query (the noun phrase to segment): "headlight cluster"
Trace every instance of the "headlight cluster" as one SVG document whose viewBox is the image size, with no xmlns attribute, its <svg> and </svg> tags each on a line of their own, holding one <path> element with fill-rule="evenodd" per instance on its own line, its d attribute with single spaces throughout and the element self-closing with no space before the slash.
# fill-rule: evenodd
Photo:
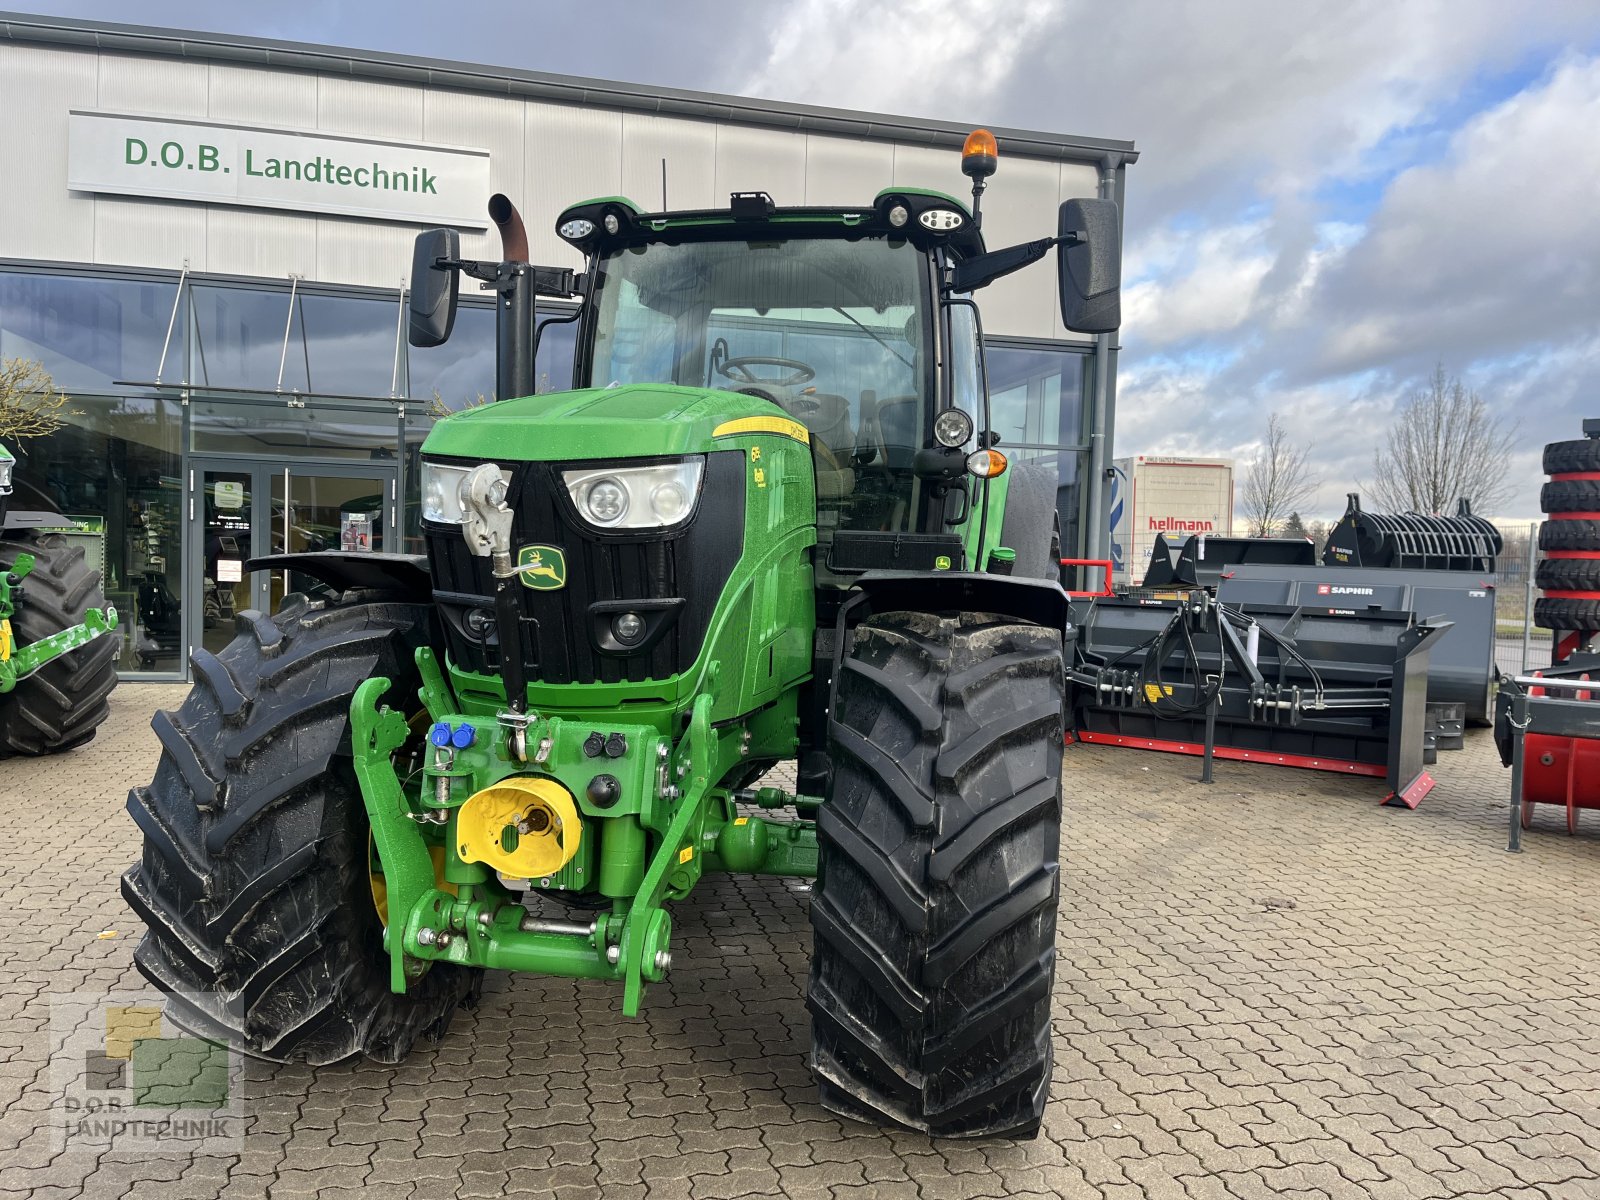
<svg viewBox="0 0 1600 1200">
<path fill-rule="evenodd" d="M 12 489 L 15 460 L 8 456 L 0 457 L 0 495 L 9 494 Z"/>
<path fill-rule="evenodd" d="M 949 408 L 940 412 L 934 420 L 933 428 L 935 439 L 939 444 L 948 448 L 958 448 L 966 445 L 973 435 L 974 429 L 971 417 L 961 409 Z"/>
<path fill-rule="evenodd" d="M 563 471 L 563 481 L 574 504 L 584 521 L 604 529 L 664 529 L 680 525 L 692 516 L 698 500 L 704 458 L 696 457 L 672 464 Z"/>
<path fill-rule="evenodd" d="M 453 524 L 462 524 L 465 512 L 464 486 L 474 467 L 438 464 L 424 461 L 421 468 L 421 492 L 423 517 L 430 521 Z M 501 478 L 509 488 L 511 472 L 502 469 Z"/>
</svg>

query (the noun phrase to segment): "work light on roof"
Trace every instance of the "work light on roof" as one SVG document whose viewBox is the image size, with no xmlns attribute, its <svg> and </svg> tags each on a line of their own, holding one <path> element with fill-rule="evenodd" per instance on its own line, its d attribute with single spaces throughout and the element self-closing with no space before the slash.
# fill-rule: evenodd
<svg viewBox="0 0 1600 1200">
<path fill-rule="evenodd" d="M 929 208 L 918 214 L 918 221 L 923 227 L 936 232 L 950 232 L 959 228 L 966 218 L 957 210 L 945 208 Z"/>
<path fill-rule="evenodd" d="M 890 208 L 887 215 L 890 224 L 897 228 L 903 227 L 909 219 L 909 212 L 905 205 L 897 204 Z"/>
<path fill-rule="evenodd" d="M 595 227 L 592 221 L 582 218 L 575 218 L 562 223 L 558 229 L 558 233 L 563 239 L 571 241 L 581 241 L 592 234 Z"/>
<path fill-rule="evenodd" d="M 620 219 L 615 212 L 605 214 L 603 223 L 608 234 L 616 235 L 620 229 Z"/>
</svg>

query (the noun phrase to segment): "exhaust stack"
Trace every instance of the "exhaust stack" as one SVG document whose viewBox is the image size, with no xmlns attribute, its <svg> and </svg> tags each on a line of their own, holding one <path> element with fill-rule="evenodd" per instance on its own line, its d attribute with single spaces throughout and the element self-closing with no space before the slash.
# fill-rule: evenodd
<svg viewBox="0 0 1600 1200">
<path fill-rule="evenodd" d="M 496 400 L 502 400 L 530 395 L 535 391 L 533 328 L 534 306 L 532 271 L 528 264 L 529 248 L 525 225 L 515 206 L 507 196 L 497 192 L 488 201 L 488 214 L 500 233 L 503 261 L 499 264 L 495 286 L 497 294 L 497 351 Z"/>
</svg>

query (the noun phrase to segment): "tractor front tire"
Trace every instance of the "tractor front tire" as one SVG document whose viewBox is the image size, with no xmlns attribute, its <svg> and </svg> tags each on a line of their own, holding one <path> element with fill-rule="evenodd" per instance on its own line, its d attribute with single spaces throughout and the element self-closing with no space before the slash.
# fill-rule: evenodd
<svg viewBox="0 0 1600 1200">
<path fill-rule="evenodd" d="M 198 649 L 192 658 L 197 683 L 177 713 L 159 712 L 152 723 L 163 750 L 152 784 L 131 791 L 126 808 L 145 836 L 142 858 L 123 875 L 122 895 L 148 928 L 134 958 L 143 975 L 168 994 L 167 1010 L 175 1025 L 267 1060 L 328 1064 L 358 1053 L 384 1063 L 400 1062 L 420 1035 L 442 1036 L 458 1005 L 474 1003 L 482 976 L 475 971 L 437 963 L 400 996 L 390 991 L 390 963 L 372 893 L 368 820 L 350 756 L 349 711 L 357 686 L 377 674 L 391 679 L 390 704 L 409 708 L 419 684 L 413 650 L 429 639 L 431 608 L 348 592 L 337 604 L 292 595 L 274 618 L 250 610 L 238 615 L 239 636 L 217 656 Z"/>
<path fill-rule="evenodd" d="M 113 632 L 50 661 L 0 698 L 0 755 L 38 756 L 66 751 L 89 742 L 109 715 L 109 695 L 117 683 L 118 636 Z M 106 605 L 98 574 L 89 566 L 83 551 L 55 532 L 31 535 L 17 531 L 0 543 L 0 564 L 10 565 L 22 552 L 35 555 L 35 566 L 21 584 L 21 602 L 11 620 L 16 643 L 23 647 L 82 623 L 86 610 Z"/>
<path fill-rule="evenodd" d="M 1061 632 L 988 614 L 937 615 L 901 612 L 875 616 L 859 625 L 840 672 L 829 735 L 833 782 L 818 817 L 820 868 L 811 911 L 815 947 L 808 991 L 813 1037 L 812 1059 L 825 1108 L 855 1119 L 897 1124 L 941 1137 L 1034 1137 L 1039 1130 L 1052 1074 L 1050 1015 L 1058 893 L 1064 686 Z"/>
</svg>

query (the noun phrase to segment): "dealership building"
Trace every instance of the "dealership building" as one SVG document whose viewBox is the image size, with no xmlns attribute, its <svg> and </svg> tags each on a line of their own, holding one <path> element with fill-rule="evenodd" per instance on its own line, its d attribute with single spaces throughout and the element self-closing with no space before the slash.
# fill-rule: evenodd
<svg viewBox="0 0 1600 1200">
<path fill-rule="evenodd" d="M 485 202 L 497 190 L 514 199 L 527 219 L 534 262 L 580 267 L 553 227 L 560 209 L 585 197 L 626 195 L 646 210 L 723 207 L 733 191 L 767 191 L 779 205 L 864 205 L 889 185 L 928 187 L 965 196 L 958 154 L 967 127 L 931 121 L 277 41 L 0 13 L 0 159 L 9 165 L 0 195 L 0 357 L 39 360 L 72 401 L 60 429 L 16 444 L 20 477 L 85 526 L 84 545 L 102 563 L 108 597 L 124 616 L 124 673 L 182 678 L 192 647 L 220 648 L 231 637 L 234 611 L 274 606 L 285 585 L 279 574 L 242 569 L 251 555 L 324 548 L 417 551 L 417 449 L 438 415 L 494 395 L 494 301 L 468 280 L 451 341 L 430 350 L 406 345 L 404 319 L 413 238 L 423 227 L 459 227 L 465 257 L 499 257 Z M 1116 342 L 1062 329 L 1053 271 L 1040 266 L 999 281 L 981 295 L 995 430 L 1013 457 L 1056 463 L 1065 548 L 1102 554 L 1115 391 Z M 985 237 L 991 248 L 1054 233 L 1057 204 L 1077 196 L 1123 197 L 1125 168 L 1137 158 L 1131 142 L 996 128 L 1002 160 L 983 200 Z M 536 371 L 540 391 L 570 386 L 573 326 L 556 324 L 542 337 Z"/>
</svg>

